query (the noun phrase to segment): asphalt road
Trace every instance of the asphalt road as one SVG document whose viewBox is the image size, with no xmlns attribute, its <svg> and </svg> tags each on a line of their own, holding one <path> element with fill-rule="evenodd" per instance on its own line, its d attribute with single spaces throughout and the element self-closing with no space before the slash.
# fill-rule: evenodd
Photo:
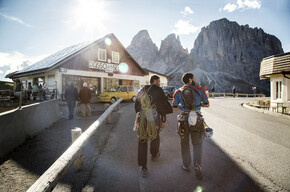
<svg viewBox="0 0 290 192">
<path fill-rule="evenodd" d="M 278 117 L 257 112 L 241 107 L 240 104 L 246 100 L 243 98 L 218 98 L 211 100 L 211 107 L 203 110 L 207 123 L 215 129 L 215 136 L 212 138 L 214 142 L 254 180 L 267 191 L 290 191 L 290 119 L 288 118 Z"/>
<path fill-rule="evenodd" d="M 165 129 L 161 133 L 160 158 L 152 163 L 148 152 L 148 164 L 149 174 L 147 178 L 140 177 L 140 169 L 137 165 L 137 150 L 138 142 L 136 134 L 133 129 L 135 115 L 133 102 L 123 102 L 120 111 L 112 114 L 113 123 L 109 125 L 103 125 L 84 149 L 84 168 L 77 173 L 71 168 L 53 191 L 74 191 L 79 192 L 104 191 L 108 192 L 123 191 L 141 191 L 155 191 L 192 192 L 201 187 L 205 191 L 215 192 L 224 191 L 244 192 L 253 191 L 290 191 L 290 119 L 277 117 L 256 112 L 242 107 L 241 103 L 252 99 L 238 98 L 216 98 L 210 100 L 211 106 L 201 110 L 208 125 L 215 130 L 212 138 L 203 140 L 203 158 L 202 165 L 205 178 L 201 181 L 197 181 L 193 171 L 189 173 L 185 172 L 181 169 L 180 139 L 176 131 L 177 125 L 176 116 L 178 112 L 168 115 Z M 101 113 L 96 113 L 92 118 L 77 118 L 72 121 L 65 119 L 61 119 L 42 133 L 28 141 L 0 162 L 0 191 L 26 191 L 36 180 L 67 148 L 71 144 L 70 129 L 76 126 L 85 129 L 96 120 Z"/>
<path fill-rule="evenodd" d="M 177 113 L 168 115 L 167 120 L 166 127 L 161 134 L 161 146 L 160 148 L 161 156 L 156 162 L 152 162 L 148 154 L 148 164 L 149 174 L 147 178 L 140 177 L 140 169 L 137 165 L 137 135 L 132 131 L 135 115 L 132 104 L 125 105 L 121 109 L 119 122 L 116 125 L 105 147 L 103 152 L 96 162 L 91 178 L 86 185 L 83 191 L 182 191 L 195 191 L 199 185 L 206 191 L 290 191 L 290 163 L 289 165 L 290 155 L 289 145 L 290 137 L 290 120 L 263 114 L 244 108 L 240 105 L 246 99 L 232 98 L 217 98 L 211 100 L 211 107 L 203 109 L 204 116 L 208 125 L 214 129 L 214 136 L 210 139 L 205 139 L 203 149 L 203 164 L 204 178 L 202 182 L 195 179 L 194 172 L 186 173 L 181 168 L 180 139 L 176 132 L 177 125 L 176 118 Z"/>
</svg>

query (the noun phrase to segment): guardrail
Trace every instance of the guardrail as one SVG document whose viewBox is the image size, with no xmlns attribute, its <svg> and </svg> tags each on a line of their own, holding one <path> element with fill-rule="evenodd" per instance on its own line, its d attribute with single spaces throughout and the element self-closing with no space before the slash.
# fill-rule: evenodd
<svg viewBox="0 0 290 192">
<path fill-rule="evenodd" d="M 42 174 L 38 180 L 26 191 L 29 192 L 43 192 L 52 191 L 53 189 L 57 184 L 73 163 L 79 156 L 80 155 L 82 150 L 89 140 L 97 131 L 100 125 L 106 120 L 108 121 L 108 117 L 110 117 L 110 113 L 114 110 L 115 107 L 119 107 L 120 102 L 124 99 L 120 98 L 105 111 L 87 130 L 79 136 L 71 146 L 56 160 L 46 172 Z"/>
<path fill-rule="evenodd" d="M 12 93 L 11 95 L 12 91 L 9 89 L 5 89 L 7 90 L 0 90 L 0 101 L 10 101 L 11 99 Z"/>
<path fill-rule="evenodd" d="M 236 92 L 235 97 L 265 97 L 265 95 L 263 94 L 247 94 L 241 93 L 237 93 Z M 213 97 L 214 94 L 214 97 L 224 96 L 222 97 L 231 96 L 233 97 L 235 95 L 232 93 L 216 93 L 212 94 L 214 93 L 209 93 L 209 96 L 212 97 Z"/>
</svg>

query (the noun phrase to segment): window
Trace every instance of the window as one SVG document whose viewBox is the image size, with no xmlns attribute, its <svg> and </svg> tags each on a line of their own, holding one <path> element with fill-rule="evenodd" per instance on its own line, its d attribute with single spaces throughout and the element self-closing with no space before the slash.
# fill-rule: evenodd
<svg viewBox="0 0 290 192">
<path fill-rule="evenodd" d="M 129 87 L 129 91 L 132 92 L 134 91 L 134 88 L 133 87 Z"/>
<path fill-rule="evenodd" d="M 282 85 L 282 81 L 276 81 L 276 99 L 281 99 Z"/>
<path fill-rule="evenodd" d="M 101 61 L 106 61 L 107 57 L 106 58 L 107 54 L 106 56 L 106 50 L 104 49 L 100 49 L 99 47 L 98 52 L 98 60 Z"/>
<path fill-rule="evenodd" d="M 120 91 L 123 92 L 127 92 L 127 87 L 121 87 Z"/>
<path fill-rule="evenodd" d="M 119 63 L 119 57 L 120 59 L 119 54 L 118 52 L 117 52 L 112 51 L 112 62 L 115 63 Z"/>
</svg>

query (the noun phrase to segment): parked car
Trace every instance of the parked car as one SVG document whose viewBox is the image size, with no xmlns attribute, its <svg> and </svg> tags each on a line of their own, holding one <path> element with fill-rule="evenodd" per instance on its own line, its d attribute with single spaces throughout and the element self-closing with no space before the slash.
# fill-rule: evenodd
<svg viewBox="0 0 290 192">
<path fill-rule="evenodd" d="M 172 86 L 166 86 L 162 87 L 162 89 L 165 95 L 168 99 L 170 98 L 174 98 L 173 97 L 174 92 L 178 89 L 176 87 Z"/>
<path fill-rule="evenodd" d="M 123 98 L 123 100 L 130 100 L 133 102 L 137 101 L 136 100 L 136 93 L 137 95 L 135 88 L 132 86 L 125 85 L 117 87 L 112 87 L 107 91 L 102 93 L 97 97 L 98 101 L 103 102 L 108 102 L 113 103 L 117 101 L 117 98 Z"/>
</svg>

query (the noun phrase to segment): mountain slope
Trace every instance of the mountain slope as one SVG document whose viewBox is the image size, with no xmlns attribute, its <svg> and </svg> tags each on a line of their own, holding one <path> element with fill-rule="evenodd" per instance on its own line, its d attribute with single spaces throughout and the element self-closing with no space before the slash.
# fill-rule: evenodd
<svg viewBox="0 0 290 192">
<path fill-rule="evenodd" d="M 174 34 L 168 35 L 161 43 L 159 51 L 156 46 L 152 41 L 147 31 L 140 31 L 133 39 L 131 45 L 127 48 L 130 53 L 139 63 L 143 67 L 163 73 L 172 77 L 168 84 L 178 86 L 182 84 L 180 80 L 181 76 L 184 72 L 193 72 L 198 83 L 202 86 L 209 85 L 209 87 L 215 86 L 216 92 L 227 92 L 231 91 L 232 86 L 236 86 L 238 92 L 251 92 L 251 87 L 256 86 L 258 92 L 269 93 L 269 82 L 259 80 L 260 61 L 264 58 L 273 55 L 283 53 L 283 51 L 280 40 L 274 36 L 266 33 L 261 29 L 255 28 L 251 28 L 247 25 L 244 26 L 226 19 L 222 19 L 212 22 L 207 26 L 202 28 L 194 43 L 194 47 L 188 55 L 188 50 L 183 48 L 180 42 L 179 37 Z"/>
</svg>

